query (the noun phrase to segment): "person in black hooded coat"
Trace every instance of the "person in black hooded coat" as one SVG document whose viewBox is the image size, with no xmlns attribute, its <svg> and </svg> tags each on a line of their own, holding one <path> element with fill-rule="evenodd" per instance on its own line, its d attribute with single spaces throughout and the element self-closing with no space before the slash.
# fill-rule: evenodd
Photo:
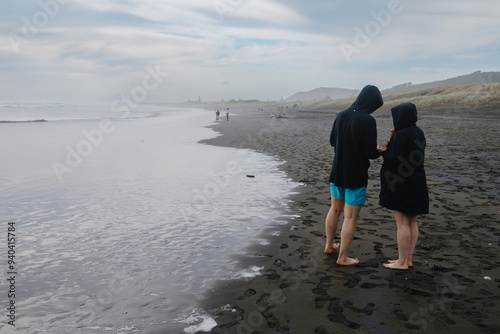
<svg viewBox="0 0 500 334">
<path fill-rule="evenodd" d="M 383 99 L 378 88 L 368 84 L 362 90 L 353 104 L 347 109 L 339 113 L 334 122 L 330 136 L 330 143 L 334 148 L 334 157 L 329 180 L 331 184 L 331 207 L 325 221 L 326 238 L 325 253 L 330 254 L 335 249 L 340 249 L 337 264 L 342 265 L 353 265 L 359 263 L 359 259 L 349 258 L 347 255 L 354 236 L 357 219 L 366 197 L 366 189 L 368 182 L 368 169 L 370 165 L 369 159 L 374 159 L 380 156 L 377 146 L 377 133 L 375 120 L 370 114 L 383 105 Z M 339 217 L 344 210 L 344 220 L 341 233 L 341 244 L 334 244 L 334 238 L 338 225 Z"/>
<path fill-rule="evenodd" d="M 394 127 L 391 138 L 386 147 L 381 149 L 381 154 L 384 160 L 380 172 L 381 188 L 379 199 L 380 205 L 393 211 L 398 228 L 397 235 L 399 258 L 384 265 L 385 267 L 393 269 L 407 269 L 412 266 L 412 255 L 418 239 L 417 215 L 429 213 L 429 200 L 424 167 L 426 139 L 422 130 L 416 125 L 417 119 L 417 110 L 415 105 L 411 103 L 403 103 L 391 109 Z"/>
</svg>

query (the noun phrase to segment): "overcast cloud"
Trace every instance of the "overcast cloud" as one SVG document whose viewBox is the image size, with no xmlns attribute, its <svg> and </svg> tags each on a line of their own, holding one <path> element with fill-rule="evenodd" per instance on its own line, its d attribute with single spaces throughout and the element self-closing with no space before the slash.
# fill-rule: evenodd
<svg viewBox="0 0 500 334">
<path fill-rule="evenodd" d="M 237 98 L 246 99 L 277 100 L 297 92 L 322 87 L 336 87 L 359 89 L 368 83 L 377 85 L 382 89 L 406 82 L 419 83 L 443 79 L 476 71 L 498 71 L 500 55 L 500 2 L 496 0 L 464 1 L 460 0 L 422 1 L 400 0 L 348 1 L 320 0 L 316 1 L 252 0 L 140 0 L 20 0 L 0 2 L 0 102 L 52 101 L 86 103 L 106 103 L 142 84 L 150 69 L 160 70 L 163 76 L 160 85 L 148 91 L 146 102 L 183 101 L 189 99 L 215 100 Z"/>
</svg>

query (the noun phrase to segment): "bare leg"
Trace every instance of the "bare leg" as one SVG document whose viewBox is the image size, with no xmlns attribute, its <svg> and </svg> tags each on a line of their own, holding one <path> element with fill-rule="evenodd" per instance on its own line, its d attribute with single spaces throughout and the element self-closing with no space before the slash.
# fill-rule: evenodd
<svg viewBox="0 0 500 334">
<path fill-rule="evenodd" d="M 344 216 L 344 220 L 341 233 L 341 242 L 338 260 L 337 259 L 337 264 L 342 265 L 353 265 L 359 263 L 359 259 L 349 258 L 347 255 L 355 233 L 356 223 L 362 206 L 353 206 L 345 204 Z"/>
<path fill-rule="evenodd" d="M 417 221 L 417 215 L 413 215 L 415 216 L 409 216 L 410 218 L 409 228 L 410 230 L 410 242 L 408 250 L 407 259 L 407 263 L 408 267 L 413 267 L 412 256 L 418 240 L 419 233 Z M 400 260 L 389 260 L 388 263 L 391 264 L 397 263 Z"/>
<path fill-rule="evenodd" d="M 394 210 L 393 212 L 396 220 L 397 226 L 397 234 L 398 250 L 399 256 L 398 260 L 390 261 L 386 264 L 382 264 L 387 268 L 392 269 L 400 269 L 405 270 L 409 268 L 409 264 L 408 262 L 410 251 L 413 252 L 411 248 L 412 238 L 412 231 L 410 227 L 413 217 L 398 211 Z M 416 239 L 415 242 L 416 245 Z"/>
<path fill-rule="evenodd" d="M 343 210 L 345 201 L 337 199 L 332 196 L 331 199 L 331 206 L 326 218 L 325 224 L 326 238 L 325 253 L 330 254 L 334 250 L 338 249 L 340 246 L 340 244 L 334 242 L 334 237 L 336 233 L 338 226 L 339 217 Z"/>
<path fill-rule="evenodd" d="M 411 267 L 413 266 L 412 257 L 413 254 L 418 240 L 419 233 L 417 221 L 417 215 L 415 215 L 410 217 L 410 230 L 411 236 L 409 248 L 407 258 L 408 266 Z"/>
</svg>

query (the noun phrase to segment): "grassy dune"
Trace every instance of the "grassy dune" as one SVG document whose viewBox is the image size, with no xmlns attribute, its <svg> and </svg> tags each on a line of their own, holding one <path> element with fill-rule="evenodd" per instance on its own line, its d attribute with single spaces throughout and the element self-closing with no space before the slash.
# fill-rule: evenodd
<svg viewBox="0 0 500 334">
<path fill-rule="evenodd" d="M 389 109 L 398 104 L 406 102 L 411 102 L 415 104 L 419 110 L 439 110 L 462 109 L 487 110 L 500 110 L 500 83 L 493 84 L 474 84 L 462 86 L 445 86 L 394 93 L 382 93 L 384 101 L 384 105 L 381 109 Z M 342 110 L 350 106 L 356 98 L 343 99 L 317 102 L 311 101 L 302 103 L 302 108 L 312 110 Z"/>
</svg>

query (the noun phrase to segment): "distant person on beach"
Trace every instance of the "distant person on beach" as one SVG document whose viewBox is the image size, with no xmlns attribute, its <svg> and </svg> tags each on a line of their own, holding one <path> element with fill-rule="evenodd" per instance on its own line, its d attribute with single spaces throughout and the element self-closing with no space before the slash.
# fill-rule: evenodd
<svg viewBox="0 0 500 334">
<path fill-rule="evenodd" d="M 377 133 L 375 119 L 370 115 L 384 104 L 379 88 L 368 84 L 362 90 L 353 104 L 347 109 L 339 113 L 334 122 L 330 137 L 330 143 L 334 148 L 334 158 L 329 179 L 331 188 L 331 207 L 325 220 L 326 240 L 325 253 L 329 254 L 340 248 L 337 264 L 342 265 L 354 265 L 359 263 L 358 259 L 348 257 L 348 252 L 354 236 L 357 219 L 362 206 L 365 202 L 368 180 L 368 169 L 370 165 L 369 159 L 377 159 L 380 155 L 377 146 Z M 344 210 L 344 219 L 341 234 L 341 244 L 334 243 L 334 237 L 337 231 L 339 216 Z"/>
<path fill-rule="evenodd" d="M 219 121 L 220 112 L 217 108 L 216 115 L 216 121 Z"/>
<path fill-rule="evenodd" d="M 226 114 L 227 121 L 229 121 L 229 109 L 227 109 Z"/>
<path fill-rule="evenodd" d="M 385 147 L 381 147 L 381 154 L 384 160 L 380 171 L 381 189 L 379 199 L 379 204 L 388 209 L 392 210 L 397 224 L 397 239 L 399 256 L 398 260 L 391 260 L 383 266 L 392 269 L 407 269 L 413 266 L 412 257 L 418 238 L 417 215 L 429 213 L 429 200 L 424 167 L 424 152 L 426 144 L 424 133 L 416 124 L 417 120 L 417 110 L 415 105 L 411 103 L 403 103 L 391 109 L 394 127 L 391 133 L 391 138 Z"/>
</svg>

